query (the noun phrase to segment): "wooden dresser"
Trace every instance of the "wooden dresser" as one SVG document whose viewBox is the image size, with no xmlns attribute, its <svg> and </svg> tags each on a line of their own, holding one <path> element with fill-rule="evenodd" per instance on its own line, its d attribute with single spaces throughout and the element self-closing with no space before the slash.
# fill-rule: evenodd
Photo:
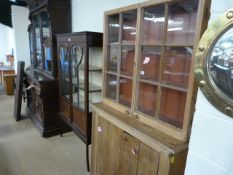
<svg viewBox="0 0 233 175">
<path fill-rule="evenodd" d="M 105 12 L 104 43 L 103 96 L 102 102 L 93 105 L 92 156 L 92 175 L 183 175 L 185 168 L 191 124 L 194 111 L 197 87 L 194 81 L 193 69 L 194 59 L 194 51 L 199 40 L 208 23 L 209 16 L 210 0 L 178 0 L 174 1 L 170 0 L 163 0 L 159 1 L 149 1 L 120 8 Z"/>
</svg>

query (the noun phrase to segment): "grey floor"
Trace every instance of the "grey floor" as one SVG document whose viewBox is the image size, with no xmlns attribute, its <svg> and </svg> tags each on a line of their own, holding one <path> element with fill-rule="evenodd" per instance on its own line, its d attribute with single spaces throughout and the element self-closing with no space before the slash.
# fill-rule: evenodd
<svg viewBox="0 0 233 175">
<path fill-rule="evenodd" d="M 19 122 L 15 122 L 13 118 L 13 112 L 14 96 L 0 95 L 0 175 L 89 175 L 86 170 L 85 157 L 85 146 L 83 142 L 72 132 L 66 134 L 62 137 L 57 136 L 46 139 L 41 137 L 36 129 L 30 119 L 24 119 Z"/>
</svg>

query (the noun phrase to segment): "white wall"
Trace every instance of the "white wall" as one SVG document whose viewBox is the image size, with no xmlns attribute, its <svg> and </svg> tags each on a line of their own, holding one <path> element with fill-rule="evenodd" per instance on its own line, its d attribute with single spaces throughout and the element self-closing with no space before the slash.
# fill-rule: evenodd
<svg viewBox="0 0 233 175">
<path fill-rule="evenodd" d="M 196 108 L 190 141 L 188 157 L 186 167 L 186 175 L 233 175 L 233 119 L 225 115 L 212 106 L 207 100 L 200 90 L 199 90 L 197 99 Z M 210 22 L 215 19 L 224 12 L 232 7 L 233 7 L 233 1 L 228 1 L 212 0 L 211 13 L 211 17 Z"/>
<path fill-rule="evenodd" d="M 30 59 L 29 44 L 28 31 L 27 33 L 28 26 L 30 22 L 28 18 L 29 12 L 28 8 L 16 6 L 12 6 L 12 21 L 14 32 L 14 38 L 15 42 L 14 51 L 15 61 L 25 61 L 25 67 L 28 67 L 30 64 Z"/>
<path fill-rule="evenodd" d="M 0 23 L 0 62 L 1 62 L 5 60 L 6 62 L 6 55 L 11 54 L 12 54 L 13 42 L 14 44 L 13 35 L 13 29 Z"/>
<path fill-rule="evenodd" d="M 147 0 L 84 0 L 72 0 L 72 30 L 73 32 L 84 31 L 88 31 L 103 32 L 103 22 L 104 14 L 103 16 L 104 11 L 110 10 L 116 8 L 125 6 L 130 4 L 142 2 Z"/>
</svg>

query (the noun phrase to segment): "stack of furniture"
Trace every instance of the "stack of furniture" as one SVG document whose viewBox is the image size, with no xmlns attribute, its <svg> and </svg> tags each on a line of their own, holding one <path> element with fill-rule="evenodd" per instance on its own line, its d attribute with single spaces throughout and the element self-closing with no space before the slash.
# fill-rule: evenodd
<svg viewBox="0 0 233 175">
<path fill-rule="evenodd" d="M 193 115 L 197 88 L 194 82 L 193 69 L 194 59 L 194 52 L 201 35 L 207 26 L 209 16 L 210 0 L 179 0 L 175 1 L 165 0 L 160 1 L 150 1 L 133 5 L 105 12 L 104 52 L 103 89 L 103 101 L 93 105 L 92 164 L 92 175 L 111 175 L 115 174 L 124 175 L 183 175 L 185 166 L 191 124 Z"/>
<path fill-rule="evenodd" d="M 25 72 L 26 78 L 25 82 L 27 90 L 27 110 L 36 126 L 39 130 L 42 136 L 46 137 L 58 134 L 60 133 L 59 129 L 60 124 L 58 114 L 58 110 L 59 106 L 58 101 L 58 90 L 57 67 L 57 51 L 56 34 L 62 33 L 66 33 L 71 31 L 71 7 L 70 0 L 55 0 L 57 1 L 49 0 L 27 0 L 29 7 L 30 12 L 29 17 L 31 23 L 28 30 L 29 32 L 30 45 L 31 65 Z"/>
</svg>

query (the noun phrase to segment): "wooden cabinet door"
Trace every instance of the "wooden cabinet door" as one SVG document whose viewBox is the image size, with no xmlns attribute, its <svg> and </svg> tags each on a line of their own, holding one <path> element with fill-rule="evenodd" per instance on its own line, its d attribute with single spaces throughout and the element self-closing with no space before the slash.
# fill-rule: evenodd
<svg viewBox="0 0 233 175">
<path fill-rule="evenodd" d="M 138 162 L 138 166 L 137 175 L 157 175 L 158 173 L 158 169 L 160 157 L 160 154 L 156 151 L 145 145 L 141 143 L 140 146 L 139 157 Z"/>
<path fill-rule="evenodd" d="M 108 147 L 108 151 L 107 166 L 106 175 L 118 175 L 119 165 L 120 160 L 121 162 L 119 155 L 120 155 L 121 137 L 121 136 L 123 132 L 121 129 L 110 123 L 109 124 L 109 130 Z"/>
<path fill-rule="evenodd" d="M 102 117 L 98 117 L 97 125 L 95 133 L 96 132 L 97 132 L 96 145 L 96 157 L 95 159 L 96 165 L 95 169 L 96 171 L 95 175 L 106 175 L 107 156 L 108 150 L 108 139 L 110 138 L 109 135 L 108 129 L 109 127 L 109 122 L 108 122 L 104 119 Z"/>
<path fill-rule="evenodd" d="M 139 153 L 139 141 L 126 133 L 123 133 L 121 139 L 121 144 L 120 159 L 120 163 L 118 175 L 136 175 L 137 173 L 138 151 Z"/>
</svg>

